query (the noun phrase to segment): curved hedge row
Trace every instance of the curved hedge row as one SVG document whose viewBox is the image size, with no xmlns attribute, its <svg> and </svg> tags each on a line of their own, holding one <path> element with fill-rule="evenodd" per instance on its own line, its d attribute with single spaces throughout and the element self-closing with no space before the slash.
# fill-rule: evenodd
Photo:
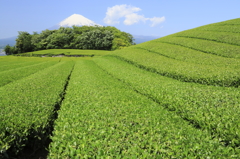
<svg viewBox="0 0 240 159">
<path fill-rule="evenodd" d="M 37 148 L 45 143 L 49 135 L 53 120 L 54 116 L 54 112 L 56 104 L 61 100 L 61 96 L 68 77 L 70 73 L 73 66 L 73 62 L 61 62 L 57 64 L 37 73 L 22 79 L 16 82 L 0 87 L 0 132 L 0 152 L 6 155 L 9 154 L 17 154 L 27 145 L 33 148 Z"/>
<path fill-rule="evenodd" d="M 209 131 L 213 138 L 217 138 L 219 141 L 236 148 L 237 152 L 240 144 L 240 124 L 239 114 L 240 92 L 238 88 L 231 88 L 208 86 L 192 83 L 186 83 L 152 73 L 138 68 L 125 62 L 112 57 L 106 57 L 93 60 L 103 69 L 116 78 L 130 86 L 134 90 L 157 102 L 162 106 L 166 108 L 170 111 L 174 111 L 183 119 L 191 123 L 194 127 Z"/>
<path fill-rule="evenodd" d="M 79 61 L 75 66 L 64 101 L 58 116 L 52 138 L 53 141 L 50 146 L 49 158 L 173 158 L 171 157 L 180 158 L 204 158 L 217 156 L 226 157 L 230 156 L 235 157 L 237 154 L 234 149 L 222 145 L 217 138 L 213 140 L 211 135 L 206 131 L 199 130 L 193 127 L 187 122 L 180 118 L 176 113 L 168 111 L 155 102 L 134 91 L 96 66 L 92 61 Z M 118 71 L 117 66 L 105 63 L 106 67 L 110 67 L 117 73 L 125 70 Z M 121 74 L 121 76 L 128 77 L 128 73 L 125 75 Z M 136 72 L 130 71 L 133 76 Z"/>
<path fill-rule="evenodd" d="M 239 87 L 240 83 L 240 68 L 233 69 L 228 67 L 219 67 L 208 65 L 197 64 L 178 60 L 166 57 L 147 50 L 132 48 L 130 48 L 123 51 L 116 52 L 110 56 L 117 57 L 122 60 L 126 61 L 144 69 L 158 74 L 185 82 L 193 82 L 202 84 L 207 85 L 221 86 L 228 87 Z"/>
</svg>

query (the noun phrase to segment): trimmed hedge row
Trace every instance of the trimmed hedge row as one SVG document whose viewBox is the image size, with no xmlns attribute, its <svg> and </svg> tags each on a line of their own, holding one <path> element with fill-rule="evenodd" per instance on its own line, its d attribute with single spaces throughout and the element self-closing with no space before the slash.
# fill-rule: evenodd
<svg viewBox="0 0 240 159">
<path fill-rule="evenodd" d="M 74 68 L 64 101 L 58 116 L 52 138 L 52 142 L 50 148 L 49 158 L 186 158 L 190 158 L 225 157 L 236 157 L 236 152 L 230 147 L 225 147 L 217 138 L 213 139 L 211 135 L 206 131 L 199 130 L 193 127 L 187 122 L 180 118 L 177 113 L 168 111 L 152 100 L 132 90 L 127 86 L 118 80 L 113 78 L 101 69 L 96 66 L 92 61 L 79 61 Z M 118 74 L 124 71 L 113 64 L 115 61 L 111 61 L 109 66 L 104 59 L 101 63 Z M 131 74 L 139 79 L 138 73 L 130 70 Z M 123 78 L 131 78 L 135 80 L 126 73 L 126 75 L 122 74 Z M 140 86 L 144 87 L 144 84 Z"/>
<path fill-rule="evenodd" d="M 240 70 L 237 64 L 235 64 L 236 69 L 233 69 L 234 65 L 229 67 L 223 67 L 225 66 L 218 67 L 210 65 L 207 65 L 192 63 L 171 58 L 161 55 L 157 53 L 146 50 L 134 48 L 130 48 L 123 51 L 116 51 L 110 56 L 114 56 L 131 63 L 139 67 L 141 67 L 149 71 L 157 73 L 164 76 L 176 79 L 180 81 L 187 82 L 193 82 L 202 84 L 207 85 L 221 86 L 228 87 L 239 87 L 240 83 Z M 198 60 L 201 61 L 201 59 Z"/>
<path fill-rule="evenodd" d="M 177 112 L 178 116 L 187 121 L 193 126 L 202 130 L 208 130 L 212 137 L 220 141 L 218 142 L 234 147 L 239 154 L 240 138 L 240 121 L 239 117 L 240 113 L 239 109 L 240 103 L 240 92 L 238 88 L 232 88 L 208 86 L 192 83 L 185 83 L 153 73 L 138 68 L 112 57 L 106 57 L 93 60 L 100 66 L 100 67 L 116 78 L 130 86 L 134 90 L 159 103 L 161 106 L 166 108 L 170 111 Z"/>
<path fill-rule="evenodd" d="M 16 155 L 27 145 L 35 149 L 44 144 L 49 136 L 50 131 L 54 117 L 55 109 L 56 105 L 60 102 L 62 97 L 62 93 L 65 87 L 66 81 L 71 71 L 73 66 L 73 62 L 59 62 L 59 63 L 44 70 L 13 83 L 0 87 L 0 146 L 0 152 L 6 156 L 9 154 L 14 154 Z"/>
</svg>

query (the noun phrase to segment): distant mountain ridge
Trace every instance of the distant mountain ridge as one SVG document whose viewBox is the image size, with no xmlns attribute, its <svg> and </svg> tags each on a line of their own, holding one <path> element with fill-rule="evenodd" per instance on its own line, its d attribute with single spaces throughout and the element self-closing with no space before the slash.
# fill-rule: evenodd
<svg viewBox="0 0 240 159">
<path fill-rule="evenodd" d="M 0 49 L 0 56 L 6 56 L 5 51 L 4 53 L 4 49 Z"/>
<path fill-rule="evenodd" d="M 18 37 L 16 36 L 8 38 L 0 39 L 0 50 L 2 47 L 2 49 L 7 45 L 14 46 L 16 41 L 14 40 Z"/>
<path fill-rule="evenodd" d="M 138 44 L 149 41 L 160 38 L 160 36 L 151 36 L 137 35 L 133 35 L 134 39 L 135 39 L 135 43 Z"/>
</svg>

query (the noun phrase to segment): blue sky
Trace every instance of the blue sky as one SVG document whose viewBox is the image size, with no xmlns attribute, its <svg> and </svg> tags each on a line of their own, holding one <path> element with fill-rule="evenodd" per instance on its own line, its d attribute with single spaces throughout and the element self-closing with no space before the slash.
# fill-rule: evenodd
<svg viewBox="0 0 240 159">
<path fill-rule="evenodd" d="M 0 0 L 0 39 L 18 35 L 18 31 L 26 31 L 30 33 L 34 31 L 41 31 L 51 27 L 73 14 L 80 14 L 93 21 L 101 25 L 107 26 L 108 25 L 114 26 L 121 30 L 134 35 L 141 35 L 158 36 L 160 37 L 185 30 L 212 23 L 223 21 L 231 19 L 240 18 L 240 0 L 146 0 L 142 1 L 136 0 L 120 0 L 116 1 L 110 0 L 32 0 Z"/>
</svg>

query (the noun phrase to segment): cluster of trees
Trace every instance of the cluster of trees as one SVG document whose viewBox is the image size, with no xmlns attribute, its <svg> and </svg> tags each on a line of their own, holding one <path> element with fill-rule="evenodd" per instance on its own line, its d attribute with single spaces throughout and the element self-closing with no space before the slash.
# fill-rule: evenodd
<svg viewBox="0 0 240 159">
<path fill-rule="evenodd" d="M 48 49 L 82 49 L 105 50 L 114 50 L 119 49 L 130 46 L 135 44 L 133 37 L 130 33 L 123 32 L 114 27 L 108 26 L 104 27 L 100 26 L 82 26 L 80 27 L 76 26 L 70 27 L 61 27 L 57 30 L 45 30 L 40 33 L 34 32 L 32 35 L 27 32 L 20 31 L 18 37 L 17 37 L 15 46 L 11 46 L 7 45 L 4 50 L 5 50 L 6 54 L 14 54 L 34 51 Z"/>
</svg>

